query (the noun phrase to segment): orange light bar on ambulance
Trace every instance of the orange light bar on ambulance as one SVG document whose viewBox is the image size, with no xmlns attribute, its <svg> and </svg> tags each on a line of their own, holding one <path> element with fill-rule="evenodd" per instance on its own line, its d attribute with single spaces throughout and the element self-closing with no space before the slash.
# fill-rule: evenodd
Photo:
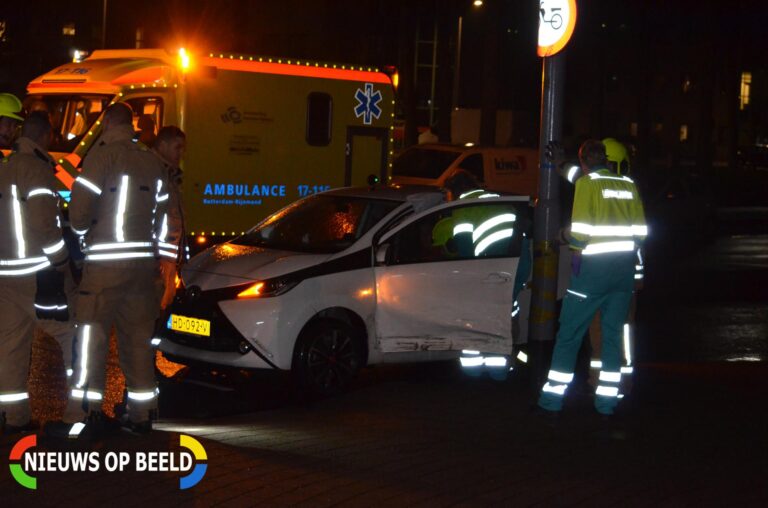
<svg viewBox="0 0 768 508">
<path fill-rule="evenodd" d="M 200 60 L 203 65 L 211 66 L 221 70 L 228 70 L 294 76 L 309 77 L 353 81 L 362 81 L 387 84 L 391 83 L 390 77 L 384 73 L 374 70 L 357 70 L 352 67 L 341 66 L 329 64 L 317 64 L 278 60 L 249 57 L 229 58 L 209 56 Z"/>
</svg>

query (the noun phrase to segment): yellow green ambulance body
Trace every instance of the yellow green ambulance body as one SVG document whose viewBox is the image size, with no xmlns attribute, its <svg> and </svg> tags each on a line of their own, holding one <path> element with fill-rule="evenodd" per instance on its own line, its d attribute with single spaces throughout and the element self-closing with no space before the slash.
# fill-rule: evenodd
<svg viewBox="0 0 768 508">
<path fill-rule="evenodd" d="M 390 176 L 394 111 L 394 90 L 389 76 L 375 69 L 302 61 L 223 54 L 192 57 L 184 53 L 178 57 L 161 50 L 98 50 L 82 62 L 65 64 L 33 80 L 28 86 L 27 110 L 44 109 L 50 113 L 56 131 L 51 153 L 58 160 L 57 174 L 64 196 L 79 172 L 83 159 L 99 135 L 103 112 L 113 102 L 127 102 L 134 110 L 134 126 L 142 140 L 150 144 L 159 127 L 177 124 L 188 136 L 184 164 L 183 191 L 187 234 L 201 238 L 238 235 L 272 212 L 302 197 L 335 187 L 365 185 L 371 173 L 384 181 Z"/>
</svg>

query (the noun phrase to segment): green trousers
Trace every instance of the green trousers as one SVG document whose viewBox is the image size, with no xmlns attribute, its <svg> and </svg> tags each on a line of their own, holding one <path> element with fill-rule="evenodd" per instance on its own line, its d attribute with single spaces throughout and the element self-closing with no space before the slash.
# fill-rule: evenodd
<svg viewBox="0 0 768 508">
<path fill-rule="evenodd" d="M 567 387 L 572 380 L 577 354 L 584 336 L 596 312 L 600 309 L 602 336 L 601 368 L 594 406 L 601 414 L 612 414 L 620 396 L 619 389 L 622 352 L 622 330 L 627 317 L 632 294 L 634 275 L 634 254 L 600 254 L 583 259 L 580 274 L 572 276 L 570 286 L 564 298 L 560 318 L 560 324 L 547 381 L 543 388 L 538 404 L 545 410 L 560 412 Z"/>
</svg>

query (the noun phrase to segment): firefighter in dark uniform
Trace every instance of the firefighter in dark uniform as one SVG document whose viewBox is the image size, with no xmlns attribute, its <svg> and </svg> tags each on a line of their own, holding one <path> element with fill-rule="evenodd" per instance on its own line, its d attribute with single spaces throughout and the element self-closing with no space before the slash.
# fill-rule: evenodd
<svg viewBox="0 0 768 508">
<path fill-rule="evenodd" d="M 168 174 L 162 161 L 145 146 L 134 139 L 131 108 L 123 102 L 108 107 L 103 119 L 103 131 L 99 141 L 84 160 L 83 171 L 74 183 L 69 211 L 71 227 L 83 240 L 85 258 L 82 278 L 78 291 L 76 318 L 78 329 L 75 347 L 75 370 L 64 420 L 69 436 L 96 435 L 104 426 L 104 417 L 100 410 L 105 384 L 105 365 L 111 327 L 115 325 L 120 365 L 126 378 L 128 419 L 126 423 L 132 430 L 142 433 L 149 432 L 156 411 L 158 391 L 154 371 L 154 355 L 150 342 L 159 306 L 158 246 L 166 240 L 168 228 L 166 209 L 168 198 Z M 50 434 L 61 435 L 56 426 Z"/>
<path fill-rule="evenodd" d="M 68 267 L 68 251 L 62 236 L 59 202 L 53 170 L 54 164 L 47 151 L 51 136 L 51 126 L 46 113 L 32 113 L 24 123 L 21 134 L 11 154 L 0 163 L 0 415 L 4 434 L 14 433 L 29 427 L 30 412 L 27 382 L 34 331 L 37 325 L 58 340 L 64 352 L 65 366 L 70 367 L 74 325 L 68 321 L 69 309 L 64 287 L 65 272 Z"/>
</svg>

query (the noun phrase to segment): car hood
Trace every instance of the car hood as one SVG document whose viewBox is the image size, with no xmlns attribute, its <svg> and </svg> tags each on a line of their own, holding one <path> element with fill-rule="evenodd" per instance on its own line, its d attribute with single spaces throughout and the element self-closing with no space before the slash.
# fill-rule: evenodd
<svg viewBox="0 0 768 508">
<path fill-rule="evenodd" d="M 182 270 L 182 277 L 186 287 L 197 285 L 203 291 L 222 288 L 275 277 L 316 265 L 329 258 L 330 254 L 311 254 L 276 250 L 225 243 L 210 248 L 194 257 Z"/>
</svg>

